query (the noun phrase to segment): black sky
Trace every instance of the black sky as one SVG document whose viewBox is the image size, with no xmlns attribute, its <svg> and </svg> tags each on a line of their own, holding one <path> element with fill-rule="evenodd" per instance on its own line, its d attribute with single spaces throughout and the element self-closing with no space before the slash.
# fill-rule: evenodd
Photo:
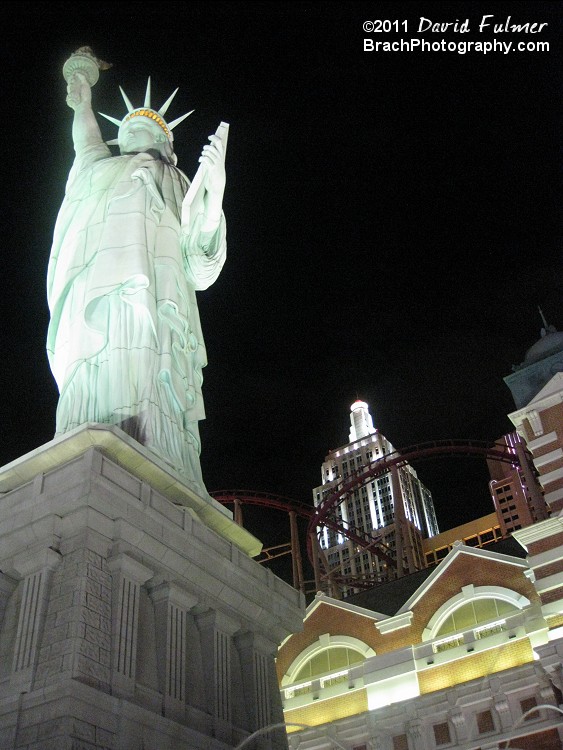
<svg viewBox="0 0 563 750">
<path fill-rule="evenodd" d="M 310 503 L 325 453 L 348 440 L 349 406 L 358 396 L 369 403 L 377 427 L 399 448 L 435 439 L 464 438 L 492 441 L 513 427 L 506 415 L 516 408 L 503 379 L 540 335 L 539 304 L 549 322 L 563 329 L 560 182 L 561 3 L 541 2 L 373 2 L 17 3 L 8 3 L 1 43 L 4 148 L 1 210 L 3 303 L 1 333 L 0 466 L 53 438 L 57 395 L 44 350 L 48 316 L 45 281 L 52 231 L 72 158 L 71 111 L 66 105 L 62 63 L 78 47 L 89 44 L 98 56 L 113 63 L 94 89 L 95 108 L 120 118 L 126 112 L 117 85 L 122 85 L 134 103 L 140 102 L 150 74 L 154 99 L 165 100 L 174 88 L 181 87 L 168 118 L 196 110 L 175 132 L 179 166 L 192 176 L 201 147 L 222 119 L 230 123 L 225 208 L 228 230 L 228 260 L 217 283 L 198 297 L 209 360 L 204 383 L 207 420 L 202 426 L 204 475 L 209 491 L 238 488 L 268 492 Z M 484 460 L 449 459 L 416 465 L 420 477 L 433 493 L 442 530 L 491 511 Z M 466 54 L 447 52 L 364 53 L 363 38 L 392 41 L 416 37 L 431 41 L 548 41 L 549 52 Z M 495 22 L 548 22 L 542 34 L 478 34 L 482 15 L 493 14 Z M 471 33 L 416 34 L 420 16 L 442 22 L 469 19 Z M 409 33 L 366 34 L 362 22 L 375 19 L 408 20 Z M 103 135 L 114 138 L 116 129 L 104 122 Z"/>
</svg>

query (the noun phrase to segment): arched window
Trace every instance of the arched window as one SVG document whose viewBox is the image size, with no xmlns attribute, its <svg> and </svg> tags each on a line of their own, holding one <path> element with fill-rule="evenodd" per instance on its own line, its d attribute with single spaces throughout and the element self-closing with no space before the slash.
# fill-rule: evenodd
<svg viewBox="0 0 563 750">
<path fill-rule="evenodd" d="M 426 641 L 439 637 L 444 637 L 456 632 L 468 630 L 484 623 L 500 620 L 515 614 L 530 605 L 530 600 L 517 592 L 501 586 L 475 586 L 471 584 L 462 588 L 460 593 L 454 596 L 442 605 L 431 618 L 422 635 L 422 640 Z"/>
<path fill-rule="evenodd" d="M 490 621 L 499 620 L 516 613 L 521 610 L 514 605 L 503 600 L 492 598 L 486 598 L 484 599 L 476 599 L 461 605 L 448 615 L 436 632 L 435 637 L 448 635 L 452 633 L 470 629 L 482 623 Z"/>
<path fill-rule="evenodd" d="M 315 678 L 319 676 L 334 672 L 345 670 L 352 666 L 362 662 L 366 659 L 362 654 L 353 649 L 344 647 L 329 647 L 312 655 L 301 667 L 294 677 L 294 681 L 303 681 Z"/>
<path fill-rule="evenodd" d="M 358 639 L 350 636 L 331 636 L 327 634 L 323 634 L 313 643 L 305 649 L 295 658 L 282 679 L 282 685 L 289 685 L 301 682 L 306 682 L 321 676 L 343 671 L 364 661 L 375 654 L 374 650 Z"/>
</svg>

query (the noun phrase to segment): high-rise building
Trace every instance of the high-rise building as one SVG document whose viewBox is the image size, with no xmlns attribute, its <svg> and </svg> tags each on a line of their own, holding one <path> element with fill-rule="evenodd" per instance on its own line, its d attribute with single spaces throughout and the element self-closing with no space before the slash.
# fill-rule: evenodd
<svg viewBox="0 0 563 750">
<path fill-rule="evenodd" d="M 504 435 L 496 444 L 504 442 L 514 454 L 515 460 L 513 464 L 492 460 L 487 460 L 491 480 L 489 486 L 495 510 L 497 514 L 502 535 L 504 537 L 517 530 L 542 520 L 548 517 L 548 509 L 544 500 L 541 488 L 537 480 L 535 470 L 529 453 L 526 449 L 525 444 L 517 431 Z"/>
<path fill-rule="evenodd" d="M 428 567 L 340 600 L 319 591 L 307 609 L 303 631 L 288 637 L 280 649 L 276 661 L 291 749 L 324 750 L 330 745 L 358 750 L 377 747 L 386 750 L 429 750 L 509 747 L 548 750 L 563 748 L 563 483 L 563 334 L 545 323 L 541 339 L 528 350 L 524 361 L 505 380 L 513 395 L 517 411 L 508 415 L 517 430 L 501 438 L 515 457 L 514 463 L 488 460 L 495 512 L 423 541 Z M 334 450 L 323 466 L 323 477 L 339 471 Z M 318 502 L 333 491 L 325 480 L 314 496 Z M 342 495 L 348 496 L 349 480 L 343 480 Z"/>
<path fill-rule="evenodd" d="M 423 484 L 411 464 L 393 465 L 385 473 L 364 476 L 377 461 L 399 455 L 392 444 L 375 428 L 367 403 L 358 400 L 351 405 L 349 443 L 330 452 L 322 465 L 322 484 L 313 490 L 315 508 L 335 493 L 345 490 L 345 501 L 335 504 L 333 529 L 326 525 L 320 532 L 320 546 L 331 574 L 341 584 L 343 595 L 348 593 L 354 588 L 346 583 L 361 579 L 373 583 L 382 582 L 426 566 L 421 540 L 439 533 L 431 493 Z M 354 535 L 374 538 L 373 554 L 348 536 L 348 531 Z M 395 567 L 388 564 L 390 559 L 403 561 Z"/>
<path fill-rule="evenodd" d="M 522 363 L 513 368 L 513 373 L 503 379 L 511 391 L 517 410 L 508 415 L 533 457 L 533 461 L 543 492 L 543 499 L 552 513 L 560 513 L 563 509 L 563 333 L 544 320 L 540 339 L 529 348 Z M 542 504 L 538 500 L 537 507 L 541 512 Z"/>
</svg>

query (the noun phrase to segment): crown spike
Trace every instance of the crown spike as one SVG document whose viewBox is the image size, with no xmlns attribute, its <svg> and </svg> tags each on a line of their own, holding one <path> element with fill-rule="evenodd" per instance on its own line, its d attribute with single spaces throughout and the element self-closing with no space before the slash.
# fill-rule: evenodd
<svg viewBox="0 0 563 750">
<path fill-rule="evenodd" d="M 121 121 L 111 116 L 105 114 L 101 112 L 99 112 L 99 114 L 114 124 L 119 128 L 121 125 Z"/>
<path fill-rule="evenodd" d="M 181 116 L 168 124 L 168 127 L 170 131 L 172 130 L 178 125 L 185 119 L 195 111 L 196 110 L 193 110 Z"/>
<path fill-rule="evenodd" d="M 149 75 L 147 82 L 146 92 L 143 106 L 146 107 L 151 108 L 151 79 Z"/>
<path fill-rule="evenodd" d="M 133 111 L 135 109 L 134 107 L 125 93 L 122 87 L 120 86 L 119 88 L 127 108 L 129 113 Z"/>
<path fill-rule="evenodd" d="M 176 88 L 175 90 L 166 101 L 160 108 L 158 112 L 161 116 L 165 115 L 170 105 L 179 89 L 180 88 Z"/>
</svg>

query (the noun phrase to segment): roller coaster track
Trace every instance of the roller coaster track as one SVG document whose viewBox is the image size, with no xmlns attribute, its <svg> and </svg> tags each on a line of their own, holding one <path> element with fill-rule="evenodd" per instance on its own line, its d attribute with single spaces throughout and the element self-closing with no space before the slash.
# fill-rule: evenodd
<svg viewBox="0 0 563 750">
<path fill-rule="evenodd" d="M 358 547 L 375 555 L 392 567 L 396 567 L 396 561 L 389 553 L 379 537 L 348 525 L 338 515 L 338 508 L 355 490 L 397 468 L 423 460 L 460 456 L 473 456 L 518 465 L 519 461 L 514 448 L 503 442 L 496 443 L 472 440 L 452 439 L 422 443 L 398 450 L 379 458 L 353 472 L 331 490 L 316 508 L 287 497 L 266 492 L 243 490 L 223 490 L 210 493 L 218 502 L 226 505 L 234 504 L 236 509 L 242 505 L 252 505 L 266 507 L 307 519 L 307 554 L 314 567 L 318 559 L 318 535 L 325 527 L 354 542 Z"/>
</svg>

